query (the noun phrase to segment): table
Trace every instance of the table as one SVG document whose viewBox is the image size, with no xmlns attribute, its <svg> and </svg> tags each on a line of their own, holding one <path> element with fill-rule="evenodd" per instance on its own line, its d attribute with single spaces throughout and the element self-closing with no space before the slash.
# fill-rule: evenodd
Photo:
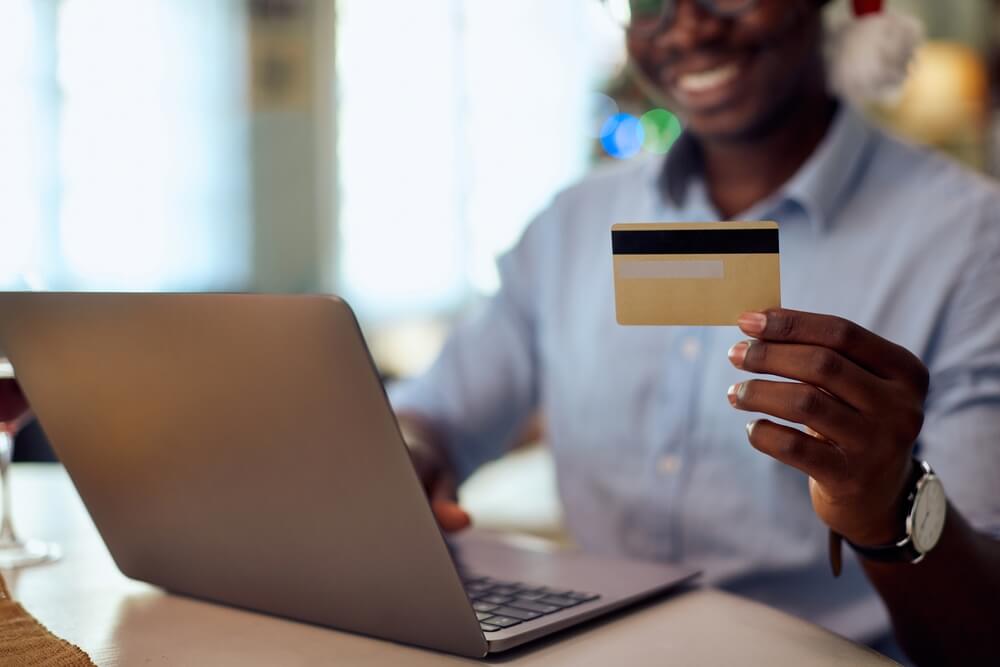
<svg viewBox="0 0 1000 667">
<path fill-rule="evenodd" d="M 371 665 L 463 665 L 477 661 L 399 645 L 167 594 L 152 586 L 126 578 L 116 568 L 64 470 L 55 464 L 15 464 L 12 471 L 16 523 L 24 535 L 61 542 L 65 555 L 59 563 L 3 573 L 15 597 L 51 631 L 83 648 L 98 665 Z M 490 659 L 486 662 L 520 665 L 723 665 L 884 665 L 896 663 L 816 626 L 764 606 L 710 588 L 696 588 Z"/>
</svg>

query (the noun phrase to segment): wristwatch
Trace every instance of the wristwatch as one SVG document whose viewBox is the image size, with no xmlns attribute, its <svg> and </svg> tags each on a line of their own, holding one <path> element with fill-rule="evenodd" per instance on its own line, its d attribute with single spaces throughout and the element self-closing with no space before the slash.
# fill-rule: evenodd
<svg viewBox="0 0 1000 667">
<path fill-rule="evenodd" d="M 927 462 L 915 460 L 915 479 L 906 500 L 905 537 L 895 543 L 878 546 L 861 546 L 848 542 L 855 552 L 866 559 L 883 562 L 900 562 L 919 563 L 936 545 L 942 533 L 947 512 L 947 502 L 942 483 Z"/>
</svg>

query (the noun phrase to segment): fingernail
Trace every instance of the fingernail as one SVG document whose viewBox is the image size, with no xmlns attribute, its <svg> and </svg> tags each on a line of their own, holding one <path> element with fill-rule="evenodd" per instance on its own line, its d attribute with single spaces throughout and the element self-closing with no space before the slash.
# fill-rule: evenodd
<svg viewBox="0 0 1000 667">
<path fill-rule="evenodd" d="M 756 420 L 746 423 L 746 429 L 747 436 L 749 439 L 752 435 L 753 430 L 757 423 L 757 421 Z"/>
<path fill-rule="evenodd" d="M 727 395 L 729 401 L 731 405 L 736 406 L 738 402 L 741 385 L 739 384 L 733 384 L 728 388 Z"/>
<path fill-rule="evenodd" d="M 741 314 L 737 322 L 739 327 L 748 334 L 753 335 L 758 335 L 764 332 L 767 322 L 767 317 L 762 313 L 753 312 Z"/>
<path fill-rule="evenodd" d="M 732 346 L 728 352 L 728 357 L 733 365 L 738 368 L 742 368 L 748 350 L 751 344 L 749 341 L 742 341 Z"/>
</svg>

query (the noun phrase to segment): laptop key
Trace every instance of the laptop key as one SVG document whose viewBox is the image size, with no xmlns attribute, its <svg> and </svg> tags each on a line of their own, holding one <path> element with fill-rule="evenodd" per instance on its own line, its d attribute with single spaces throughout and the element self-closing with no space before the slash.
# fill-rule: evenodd
<svg viewBox="0 0 1000 667">
<path fill-rule="evenodd" d="M 494 632 L 502 629 L 498 626 L 483 622 L 481 622 L 480 625 L 481 629 L 485 632 Z"/>
<path fill-rule="evenodd" d="M 574 606 L 581 603 L 580 599 L 579 601 L 565 596 L 549 595 L 540 600 L 540 602 L 564 608 Z"/>
<path fill-rule="evenodd" d="M 500 606 L 494 613 L 504 616 L 511 617 L 524 621 L 531 620 L 538 618 L 543 614 L 533 611 L 525 610 L 507 606 Z"/>
<path fill-rule="evenodd" d="M 522 591 L 518 591 L 516 594 L 519 599 L 526 600 L 539 600 L 549 594 L 543 591 L 535 590 L 524 590 Z"/>
<path fill-rule="evenodd" d="M 489 594 L 480 598 L 480 601 L 500 605 L 505 604 L 510 601 L 515 599 L 511 596 L 498 595 L 494 593 Z"/>
<path fill-rule="evenodd" d="M 477 612 L 496 614 L 523 620 L 532 620 L 540 615 L 554 613 L 560 610 L 597 599 L 599 595 L 590 593 L 545 587 L 519 582 L 504 581 L 486 577 L 468 575 L 463 577 L 467 594 Z"/>
<path fill-rule="evenodd" d="M 487 582 L 473 582 L 465 585 L 465 590 L 470 593 L 477 592 L 482 592 L 489 591 L 493 588 L 494 584 Z"/>
<path fill-rule="evenodd" d="M 493 616 L 487 623 L 503 628 L 510 627 L 522 623 L 521 619 L 514 618 L 506 616 Z"/>
<path fill-rule="evenodd" d="M 490 612 L 482 612 L 476 611 L 477 620 L 484 621 L 492 617 L 494 614 Z"/>
<path fill-rule="evenodd" d="M 590 601 L 599 598 L 600 596 L 595 594 L 578 592 L 572 592 L 567 593 L 566 597 L 583 602 Z"/>
<path fill-rule="evenodd" d="M 534 600 L 518 598 L 508 604 L 507 606 L 513 607 L 543 614 L 548 614 L 556 612 L 563 608 L 555 605 L 545 604 Z"/>
</svg>

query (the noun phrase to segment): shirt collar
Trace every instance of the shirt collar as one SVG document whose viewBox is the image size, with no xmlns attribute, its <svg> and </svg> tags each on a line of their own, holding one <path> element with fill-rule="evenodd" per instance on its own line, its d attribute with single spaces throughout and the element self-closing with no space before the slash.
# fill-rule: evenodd
<svg viewBox="0 0 1000 667">
<path fill-rule="evenodd" d="M 841 103 L 830 129 L 815 151 L 792 178 L 773 196 L 761 203 L 771 210 L 786 201 L 797 202 L 806 213 L 809 220 L 819 228 L 828 226 L 845 194 L 857 186 L 857 180 L 874 132 L 872 128 L 857 110 L 845 103 Z M 657 173 L 655 187 L 668 202 L 679 208 L 683 207 L 692 181 L 700 177 L 702 168 L 699 148 L 693 136 L 683 132 L 670 150 Z"/>
</svg>

